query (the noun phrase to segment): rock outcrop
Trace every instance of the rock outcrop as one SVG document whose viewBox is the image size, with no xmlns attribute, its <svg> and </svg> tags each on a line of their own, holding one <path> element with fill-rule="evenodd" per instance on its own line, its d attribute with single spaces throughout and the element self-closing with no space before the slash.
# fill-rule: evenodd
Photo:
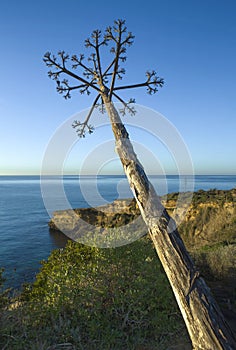
<svg viewBox="0 0 236 350">
<path fill-rule="evenodd" d="M 91 225 L 99 227 L 118 227 L 126 224 L 130 222 L 140 215 L 138 207 L 134 199 L 125 199 L 123 200 L 116 200 L 110 204 L 101 206 L 94 208 L 84 208 L 69 210 L 63 210 L 55 211 L 52 218 L 49 223 L 49 228 L 52 230 L 58 230 L 58 227 L 67 227 L 75 228 L 78 218 L 80 218 Z M 77 214 L 77 219 L 76 216 L 74 214 Z"/>
<path fill-rule="evenodd" d="M 180 221 L 181 209 L 179 202 L 177 214 L 175 211 L 178 198 L 178 193 L 169 194 L 163 201 L 165 206 L 171 215 L 180 222 L 179 231 L 188 248 L 214 244 L 218 242 L 233 240 L 236 238 L 236 189 L 225 191 L 216 189 L 207 191 L 200 190 L 194 193 L 192 199 L 190 206 L 186 210 L 184 200 L 183 203 L 183 216 Z M 110 204 L 94 208 L 87 208 L 55 211 L 52 218 L 49 223 L 50 230 L 55 230 L 65 232 L 72 232 L 72 236 L 80 237 L 80 235 L 90 228 L 94 227 L 99 230 L 106 228 L 116 228 L 127 227 L 125 231 L 129 231 L 129 224 L 135 222 L 136 226 L 132 226 L 132 231 L 134 228 L 141 232 L 138 236 L 145 234 L 146 228 L 144 223 L 141 218 L 139 210 L 134 199 L 128 199 L 126 200 L 117 200 Z"/>
</svg>

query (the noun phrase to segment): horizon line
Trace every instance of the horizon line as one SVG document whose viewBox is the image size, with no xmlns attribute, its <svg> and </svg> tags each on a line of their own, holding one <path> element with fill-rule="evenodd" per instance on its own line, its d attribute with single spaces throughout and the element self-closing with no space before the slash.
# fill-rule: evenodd
<svg viewBox="0 0 236 350">
<path fill-rule="evenodd" d="M 37 176 L 41 177 L 48 176 L 90 176 L 92 177 L 97 176 L 122 176 L 126 177 L 126 174 L 76 174 L 70 173 L 72 174 L 0 174 L 1 178 L 3 176 Z M 236 172 L 235 174 L 211 173 L 204 174 L 200 173 L 192 174 L 176 174 L 169 173 L 165 174 L 147 174 L 147 176 L 194 176 L 236 176 Z"/>
</svg>

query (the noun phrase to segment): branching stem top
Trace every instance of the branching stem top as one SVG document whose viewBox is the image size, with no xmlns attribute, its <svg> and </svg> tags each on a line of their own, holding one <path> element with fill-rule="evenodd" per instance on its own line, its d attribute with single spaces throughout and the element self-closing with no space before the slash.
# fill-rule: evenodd
<svg viewBox="0 0 236 350">
<path fill-rule="evenodd" d="M 118 95 L 116 91 L 141 87 L 146 87 L 149 94 L 153 94 L 158 91 L 158 87 L 162 87 L 164 82 L 162 78 L 158 77 L 155 71 L 146 71 L 146 81 L 135 84 L 115 86 L 117 79 L 121 81 L 125 73 L 125 69 L 120 65 L 126 61 L 126 49 L 133 44 L 134 37 L 131 32 L 127 32 L 127 28 L 124 20 L 119 19 L 115 21 L 113 27 L 107 27 L 104 34 L 99 30 L 94 30 L 89 38 L 85 39 L 85 47 L 90 49 L 91 52 L 86 61 L 83 54 L 71 56 L 63 51 L 59 51 L 57 56 L 48 52 L 44 56 L 44 61 L 49 68 L 48 76 L 57 82 L 57 91 L 67 99 L 71 98 L 71 91 L 78 90 L 82 94 L 86 93 L 88 96 L 93 89 L 98 93 L 90 111 L 85 121 L 81 122 L 75 121 L 72 127 L 76 128 L 79 136 L 84 137 L 86 132 L 93 133 L 93 127 L 89 124 L 89 120 L 95 107 L 100 105 L 102 111 L 104 110 L 103 99 L 105 93 L 111 102 L 114 97 L 124 105 L 120 111 L 123 116 L 127 111 L 133 115 L 135 112 L 134 108 L 129 105 L 136 101 L 131 98 L 127 103 Z M 101 47 L 110 45 L 110 53 L 115 56 L 109 65 L 104 70 L 102 66 L 101 55 Z"/>
</svg>

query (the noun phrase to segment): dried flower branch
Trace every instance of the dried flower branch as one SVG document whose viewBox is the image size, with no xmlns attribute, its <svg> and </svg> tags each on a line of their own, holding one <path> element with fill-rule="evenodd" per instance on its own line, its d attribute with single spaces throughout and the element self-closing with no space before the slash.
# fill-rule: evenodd
<svg viewBox="0 0 236 350">
<path fill-rule="evenodd" d="M 148 94 L 153 94 L 157 92 L 159 87 L 163 87 L 164 81 L 162 78 L 158 77 L 155 71 L 150 71 L 146 72 L 146 79 L 143 83 L 117 86 L 115 81 L 122 80 L 126 70 L 120 65 L 126 61 L 126 49 L 133 44 L 134 38 L 133 34 L 127 31 L 124 20 L 119 19 L 115 21 L 113 26 L 107 27 L 104 34 L 99 30 L 94 30 L 89 38 L 85 39 L 85 47 L 92 51 L 86 59 L 84 54 L 74 55 L 71 56 L 64 51 L 59 51 L 57 56 L 47 52 L 44 56 L 44 61 L 49 68 L 48 76 L 57 82 L 57 91 L 67 99 L 71 98 L 71 92 L 77 90 L 82 94 L 86 93 L 88 96 L 94 89 L 98 94 L 95 100 L 97 102 L 92 106 L 87 119 L 83 122 L 74 121 L 73 125 L 80 137 L 84 137 L 86 133 L 93 133 L 93 127 L 88 124 L 89 119 L 94 108 L 99 105 L 102 113 L 105 111 L 102 95 L 105 94 L 109 97 L 110 101 L 114 98 L 121 102 L 123 106 L 120 110 L 120 114 L 124 115 L 128 112 L 132 115 L 136 114 L 133 106 L 134 98 L 126 102 L 117 94 L 118 90 L 130 89 L 142 87 L 146 87 Z M 110 52 L 115 56 L 104 70 L 102 69 L 101 48 L 110 45 Z M 101 98 L 101 104 L 98 105 L 99 97 Z"/>
<path fill-rule="evenodd" d="M 97 105 L 97 103 L 100 97 L 100 95 L 97 95 L 96 99 L 95 99 L 91 108 L 84 122 L 82 122 L 75 120 L 72 125 L 73 128 L 75 128 L 77 133 L 79 137 L 83 137 L 84 138 L 86 134 L 86 129 L 89 134 L 93 133 L 94 129 L 94 127 L 90 124 L 88 124 L 89 121 L 94 109 Z"/>
</svg>

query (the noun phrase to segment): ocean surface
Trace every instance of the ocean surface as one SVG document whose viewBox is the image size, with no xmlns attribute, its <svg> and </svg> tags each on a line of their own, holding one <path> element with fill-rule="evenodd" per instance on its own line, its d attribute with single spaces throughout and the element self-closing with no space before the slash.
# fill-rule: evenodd
<svg viewBox="0 0 236 350">
<path fill-rule="evenodd" d="M 49 177 L 40 181 L 40 176 L 0 176 L 0 267 L 5 269 L 4 276 L 7 280 L 4 286 L 8 287 L 19 288 L 23 282 L 33 281 L 40 267 L 40 261 L 45 260 L 53 249 L 64 247 L 68 239 L 62 234 L 49 232 L 48 225 L 51 213 L 55 210 L 76 207 L 80 208 L 105 204 L 119 198 L 128 198 L 132 197 L 126 178 L 122 176 L 80 176 Z M 150 180 L 160 195 L 167 193 L 193 189 L 195 191 L 201 189 L 206 190 L 214 188 L 221 189 L 231 189 L 236 187 L 236 176 L 202 176 L 191 178 L 187 176 L 180 179 L 178 176 L 169 176 L 165 178 L 158 176 L 151 176 Z"/>
</svg>

